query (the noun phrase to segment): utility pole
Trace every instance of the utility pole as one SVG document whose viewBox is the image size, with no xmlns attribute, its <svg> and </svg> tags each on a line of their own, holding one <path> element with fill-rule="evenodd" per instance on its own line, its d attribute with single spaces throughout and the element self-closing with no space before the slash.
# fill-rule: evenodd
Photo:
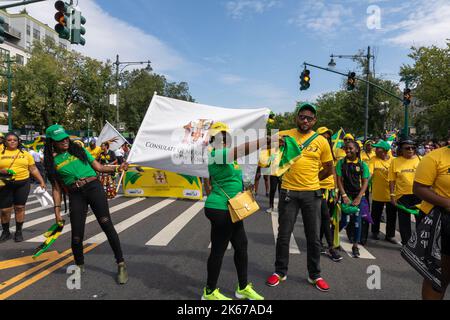
<svg viewBox="0 0 450 320">
<path fill-rule="evenodd" d="M 337 57 L 338 58 L 347 58 L 354 59 L 364 57 L 366 60 L 366 81 L 365 81 L 367 85 L 366 93 L 364 119 L 365 126 L 364 131 L 364 139 L 366 140 L 368 136 L 369 113 L 369 105 L 370 85 L 369 87 L 370 79 L 370 59 L 375 57 L 371 54 L 371 49 L 369 45 L 368 47 L 367 54 L 365 55 L 331 55 L 331 60 L 329 64 L 328 65 L 329 67 L 333 67 L 337 66 L 333 58 Z"/>
<path fill-rule="evenodd" d="M 367 67 L 366 72 L 367 72 L 366 76 L 367 84 L 366 94 L 365 113 L 365 123 L 364 136 L 364 140 L 366 140 L 368 136 L 369 116 L 369 101 L 370 87 L 368 81 L 369 83 L 370 77 L 370 57 L 371 59 L 370 51 L 370 47 L 369 45 L 366 58 L 367 60 Z"/>
</svg>

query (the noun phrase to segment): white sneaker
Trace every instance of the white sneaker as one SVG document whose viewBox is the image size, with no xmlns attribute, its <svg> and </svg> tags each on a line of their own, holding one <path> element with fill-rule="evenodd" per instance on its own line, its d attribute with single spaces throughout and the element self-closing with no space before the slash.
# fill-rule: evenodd
<svg viewBox="0 0 450 320">
<path fill-rule="evenodd" d="M 274 210 L 271 208 L 270 208 L 266 210 L 266 213 L 271 214 Z"/>
</svg>

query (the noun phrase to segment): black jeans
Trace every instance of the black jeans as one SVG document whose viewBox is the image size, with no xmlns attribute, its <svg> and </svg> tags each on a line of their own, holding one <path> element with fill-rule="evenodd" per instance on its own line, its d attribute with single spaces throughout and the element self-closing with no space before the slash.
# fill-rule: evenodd
<svg viewBox="0 0 450 320">
<path fill-rule="evenodd" d="M 385 205 L 386 205 L 386 213 L 387 217 L 386 230 L 386 238 L 395 238 L 396 220 L 396 208 L 389 202 L 380 202 L 373 200 L 372 203 L 372 216 L 373 220 L 372 231 L 373 234 L 378 234 L 380 230 L 380 225 L 382 213 Z"/>
<path fill-rule="evenodd" d="M 222 210 L 207 208 L 205 208 L 205 214 L 211 223 L 211 250 L 207 265 L 207 287 L 212 290 L 216 289 L 217 284 L 224 256 L 230 241 L 234 249 L 234 261 L 237 271 L 240 289 L 247 287 L 248 259 L 247 248 L 248 242 L 244 227 L 243 220 L 233 224 L 228 210 Z"/>
<path fill-rule="evenodd" d="M 322 245 L 322 240 L 324 235 L 327 242 L 329 248 L 333 248 L 333 240 L 331 236 L 331 218 L 330 218 L 334 205 L 334 201 L 333 203 L 329 203 L 328 199 L 323 198 L 321 202 L 321 217 L 320 238 L 321 243 Z"/>
<path fill-rule="evenodd" d="M 400 233 L 401 237 L 401 241 L 403 245 L 406 245 L 410 238 L 412 234 L 411 225 L 411 214 L 404 211 L 396 208 L 398 212 L 399 226 Z M 400 203 L 406 207 L 411 208 L 420 203 L 422 203 L 420 199 L 414 195 L 405 195 L 398 199 L 398 203 Z"/>
<path fill-rule="evenodd" d="M 290 239 L 300 209 L 301 209 L 307 245 L 307 267 L 310 279 L 317 280 L 320 276 L 320 248 L 321 203 L 322 195 L 321 190 L 313 191 L 294 191 L 281 189 L 279 207 L 279 224 L 277 241 L 276 246 L 276 253 L 275 272 L 282 276 L 286 275 L 288 270 L 289 256 L 289 247 Z"/>
<path fill-rule="evenodd" d="M 72 228 L 72 249 L 76 264 L 80 265 L 84 264 L 83 245 L 86 218 L 89 204 L 107 238 L 115 256 L 116 262 L 119 263 L 124 261 L 120 243 L 118 235 L 111 220 L 108 203 L 107 199 L 100 181 L 96 180 L 87 184 L 78 190 L 69 192 L 70 208 L 70 220 Z"/>
<path fill-rule="evenodd" d="M 281 188 L 281 178 L 276 176 L 272 176 L 271 174 L 270 179 L 270 185 L 269 204 L 270 208 L 274 208 L 274 200 L 277 189 L 278 189 L 278 193 L 280 194 Z"/>
</svg>

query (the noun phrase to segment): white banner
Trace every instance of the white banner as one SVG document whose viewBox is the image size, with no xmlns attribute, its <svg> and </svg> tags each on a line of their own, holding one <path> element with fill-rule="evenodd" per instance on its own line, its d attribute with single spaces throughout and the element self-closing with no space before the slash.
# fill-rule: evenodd
<svg viewBox="0 0 450 320">
<path fill-rule="evenodd" d="M 209 129 L 214 122 L 222 122 L 228 125 L 233 139 L 233 146 L 246 142 L 255 140 L 264 136 L 270 110 L 266 108 L 256 109 L 234 109 L 215 107 L 168 98 L 155 95 L 146 114 L 132 147 L 128 162 L 140 165 L 193 176 L 208 177 L 207 158 L 209 139 Z M 257 151 L 238 161 L 242 165 L 246 182 L 253 180 L 257 165 Z"/>
<path fill-rule="evenodd" d="M 99 146 L 104 142 L 109 142 L 109 148 L 111 151 L 115 151 L 121 147 L 124 143 L 128 143 L 126 139 L 107 121 L 101 132 L 97 140 L 97 145 Z"/>
</svg>

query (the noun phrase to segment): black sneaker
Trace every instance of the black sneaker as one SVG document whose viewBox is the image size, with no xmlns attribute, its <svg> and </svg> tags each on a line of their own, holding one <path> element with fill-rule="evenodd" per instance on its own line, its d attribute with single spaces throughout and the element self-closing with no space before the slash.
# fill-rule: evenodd
<svg viewBox="0 0 450 320">
<path fill-rule="evenodd" d="M 329 256 L 331 260 L 335 262 L 339 262 L 339 261 L 343 260 L 343 257 L 337 253 L 335 249 L 331 248 L 329 250 Z"/>
<path fill-rule="evenodd" d="M 14 237 L 14 241 L 17 242 L 23 242 L 24 240 L 22 233 L 22 231 L 16 231 Z"/>
<path fill-rule="evenodd" d="M 352 247 L 352 256 L 355 258 L 359 258 L 360 256 L 359 248 L 357 247 Z"/>
<path fill-rule="evenodd" d="M 11 233 L 8 231 L 3 231 L 0 237 L 0 243 L 5 242 L 8 240 L 10 240 L 12 237 Z"/>
</svg>

